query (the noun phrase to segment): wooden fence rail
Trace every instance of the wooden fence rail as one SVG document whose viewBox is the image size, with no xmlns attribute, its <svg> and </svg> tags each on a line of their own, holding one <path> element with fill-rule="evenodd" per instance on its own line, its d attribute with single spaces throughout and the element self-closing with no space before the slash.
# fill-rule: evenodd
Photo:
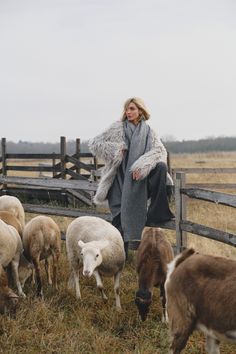
<svg viewBox="0 0 236 354">
<path fill-rule="evenodd" d="M 170 168 L 170 173 L 175 181 L 177 172 L 182 172 L 186 174 L 186 175 L 193 174 L 236 174 L 236 168 L 184 168 L 178 167 L 180 168 Z M 196 188 L 197 187 L 201 188 L 214 189 L 236 189 L 236 183 L 186 183 L 186 187 L 190 188 L 192 187 Z"/>
<path fill-rule="evenodd" d="M 186 195 L 190 198 L 206 201 L 230 207 L 236 208 L 236 195 L 234 195 L 195 188 L 186 188 L 185 181 L 185 172 L 176 172 L 175 195 L 176 217 L 176 244 L 178 253 L 186 247 L 187 243 L 186 232 L 187 232 L 225 243 L 226 244 L 236 247 L 236 234 L 226 232 L 212 228 L 186 220 Z"/>
</svg>

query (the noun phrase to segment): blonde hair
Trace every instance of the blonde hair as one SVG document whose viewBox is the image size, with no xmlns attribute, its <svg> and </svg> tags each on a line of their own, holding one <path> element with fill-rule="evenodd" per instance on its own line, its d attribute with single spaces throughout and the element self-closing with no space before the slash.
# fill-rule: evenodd
<svg viewBox="0 0 236 354">
<path fill-rule="evenodd" d="M 126 115 L 126 111 L 130 103 L 134 103 L 138 108 L 141 112 L 139 121 L 142 119 L 147 120 L 150 118 L 150 114 L 147 108 L 141 98 L 136 97 L 132 97 L 132 98 L 127 99 L 124 104 L 124 108 L 123 113 L 121 119 L 123 121 L 125 121 L 127 119 Z"/>
</svg>

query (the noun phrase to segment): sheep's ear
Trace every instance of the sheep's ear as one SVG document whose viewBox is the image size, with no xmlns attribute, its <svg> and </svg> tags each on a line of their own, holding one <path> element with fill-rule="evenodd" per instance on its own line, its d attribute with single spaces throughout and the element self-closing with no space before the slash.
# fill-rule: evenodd
<svg viewBox="0 0 236 354">
<path fill-rule="evenodd" d="M 99 249 L 101 250 L 108 246 L 109 242 L 108 240 L 103 240 L 105 241 L 99 241 Z"/>
<path fill-rule="evenodd" d="M 81 249 L 85 246 L 85 243 L 81 240 L 80 241 L 79 239 L 78 244 Z"/>
</svg>

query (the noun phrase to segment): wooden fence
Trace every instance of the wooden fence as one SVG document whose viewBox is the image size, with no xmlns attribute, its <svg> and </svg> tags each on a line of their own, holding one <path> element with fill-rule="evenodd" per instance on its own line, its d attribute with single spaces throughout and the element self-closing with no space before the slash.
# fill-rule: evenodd
<svg viewBox="0 0 236 354">
<path fill-rule="evenodd" d="M 232 246 L 236 247 L 236 233 L 234 234 L 226 232 L 212 228 L 186 220 L 186 211 L 187 207 L 186 200 L 186 196 L 195 199 L 223 205 L 230 207 L 236 208 L 236 195 L 233 195 L 199 188 L 195 187 L 188 187 L 185 183 L 185 172 L 176 172 L 175 187 L 175 195 L 176 217 L 176 242 L 177 252 L 179 252 L 186 247 L 186 232 L 187 232 L 201 236 L 214 240 L 219 241 Z"/>
<path fill-rule="evenodd" d="M 2 156 L 0 157 L 0 161 L 2 165 L 0 169 L 0 174 L 7 177 L 8 171 L 35 172 L 48 172 L 52 173 L 52 178 L 60 178 L 64 179 L 69 178 L 77 179 L 81 180 L 86 179 L 90 176 L 92 170 L 99 168 L 96 158 L 90 153 L 80 153 L 80 138 L 76 139 L 75 144 L 75 153 L 71 156 L 67 154 L 66 149 L 66 138 L 61 136 L 60 141 L 60 152 L 58 153 L 8 153 L 7 150 L 6 138 L 2 138 L 1 142 Z M 17 165 L 11 163 L 12 160 L 16 161 L 17 160 L 21 161 L 22 160 L 27 161 L 35 160 L 39 160 L 39 163 L 37 166 L 33 165 Z M 80 160 L 86 158 L 90 158 L 91 163 L 84 163 Z M 45 165 L 40 162 L 43 160 L 51 160 L 51 166 L 49 163 Z M 70 163 L 70 167 L 68 167 L 68 163 Z"/>
<path fill-rule="evenodd" d="M 212 228 L 186 220 L 186 197 L 192 198 L 200 200 L 224 205 L 228 207 L 236 208 L 236 196 L 224 193 L 210 191 L 205 189 L 195 188 L 186 188 L 185 183 L 185 173 L 181 172 L 176 173 L 175 190 L 175 198 L 176 220 L 160 224 L 160 227 L 176 231 L 176 248 L 178 253 L 186 247 L 186 232 L 187 232 L 225 243 L 226 244 L 236 247 L 236 234 L 226 232 Z M 95 210 L 80 210 L 74 209 L 34 205 L 25 204 L 24 207 L 26 212 L 31 212 L 35 213 L 56 215 L 72 217 L 76 217 L 84 215 L 96 215 L 110 221 L 111 217 L 109 213 L 99 213 Z M 72 188 L 82 190 L 80 188 L 96 190 L 97 186 L 96 182 L 57 180 L 58 186 L 65 188 L 74 187 Z M 38 186 L 45 182 L 43 179 L 34 179 L 34 181 L 22 178 L 12 177 L 0 177 L 0 183 L 19 183 L 27 185 L 29 183 L 33 183 Z M 137 249 L 140 242 L 136 241 L 131 246 L 132 249 Z"/>
<path fill-rule="evenodd" d="M 2 138 L 2 156 L 0 160 L 2 163 L 2 168 L 0 172 L 0 185 L 5 186 L 22 186 L 24 189 L 31 188 L 57 189 L 66 193 L 70 193 L 84 201 L 88 205 L 92 205 L 92 201 L 82 192 L 95 193 L 97 186 L 97 182 L 92 177 L 97 175 L 92 171 L 97 171 L 98 165 L 95 158 L 92 164 L 85 164 L 80 159 L 86 157 L 93 158 L 92 154 L 84 154 L 80 153 L 79 144 L 79 138 L 76 144 L 77 150 L 73 156 L 66 155 L 66 141 L 64 137 L 61 137 L 61 149 L 60 154 L 7 154 L 6 149 L 6 141 Z M 223 169 L 195 168 L 185 169 L 172 169 L 171 171 L 175 181 L 175 198 L 176 220 L 161 224 L 158 226 L 168 229 L 176 231 L 176 243 L 177 253 L 186 247 L 186 234 L 187 232 L 225 243 L 232 246 L 236 247 L 236 234 L 226 232 L 212 228 L 186 220 L 186 207 L 187 209 L 186 197 L 224 205 L 228 207 L 236 208 L 236 196 L 228 194 L 213 191 L 205 188 L 236 188 L 236 184 L 186 184 L 185 179 L 186 173 L 236 173 L 236 169 Z M 73 208 L 51 207 L 38 205 L 24 204 L 25 211 L 36 213 L 75 217 L 83 215 L 97 215 L 109 221 L 111 217 L 109 213 L 99 213 L 93 209 L 84 211 Z M 52 167 L 48 166 L 14 166 L 7 164 L 9 159 L 53 159 Z M 53 173 L 53 178 L 32 178 L 7 176 L 7 172 L 12 170 L 19 171 L 48 171 Z M 139 242 L 134 242 L 131 248 L 137 249 Z M 83 171 L 89 172 L 88 174 L 80 173 Z M 66 163 L 72 165 L 68 168 Z"/>
<path fill-rule="evenodd" d="M 45 199 L 50 193 L 50 199 L 61 201 L 64 199 L 68 201 L 68 196 L 91 207 L 92 203 L 91 197 L 93 189 L 91 188 L 90 180 L 97 181 L 97 174 L 93 172 L 103 165 L 97 164 L 97 159 L 90 153 L 81 153 L 80 148 L 80 138 L 76 139 L 75 146 L 75 153 L 69 156 L 66 151 L 66 137 L 60 137 L 60 153 L 43 153 L 8 153 L 7 148 L 6 139 L 2 137 L 1 146 L 2 150 L 0 174 L 4 177 L 8 177 L 2 185 L 0 189 L 2 189 L 2 193 L 7 190 L 10 193 L 24 193 L 25 198 L 32 195 L 39 199 Z M 8 176 L 10 171 L 14 171 L 22 173 L 35 172 L 42 178 L 45 172 L 51 174 L 53 181 L 49 178 L 43 178 L 35 183 L 35 178 L 30 178 L 26 181 L 24 178 Z M 83 182 L 80 189 L 77 185 L 72 183 L 71 185 L 64 184 L 62 186 L 55 181 L 60 179 L 69 180 L 74 180 L 87 182 L 88 188 L 84 188 Z M 20 164 L 22 160 L 27 161 L 27 164 Z M 37 166 L 32 163 L 34 160 L 38 161 Z M 82 162 L 88 159 L 91 161 L 88 163 Z M 50 163 L 42 163 L 42 160 L 46 160 Z"/>
</svg>

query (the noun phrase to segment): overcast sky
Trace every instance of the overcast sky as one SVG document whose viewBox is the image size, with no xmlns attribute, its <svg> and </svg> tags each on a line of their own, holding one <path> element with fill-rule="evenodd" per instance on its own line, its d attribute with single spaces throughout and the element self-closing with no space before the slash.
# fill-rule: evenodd
<svg viewBox="0 0 236 354">
<path fill-rule="evenodd" d="M 163 137 L 172 136 L 179 140 L 197 139 L 212 136 L 236 136 L 236 0 L 21 0 L 0 0 L 0 106 L 1 136 L 13 141 L 23 140 L 30 141 L 58 142 L 61 135 L 71 139 L 79 137 L 83 140 L 93 137 L 121 117 L 124 100 L 132 96 L 142 97 L 151 112 L 150 125 Z"/>
</svg>

